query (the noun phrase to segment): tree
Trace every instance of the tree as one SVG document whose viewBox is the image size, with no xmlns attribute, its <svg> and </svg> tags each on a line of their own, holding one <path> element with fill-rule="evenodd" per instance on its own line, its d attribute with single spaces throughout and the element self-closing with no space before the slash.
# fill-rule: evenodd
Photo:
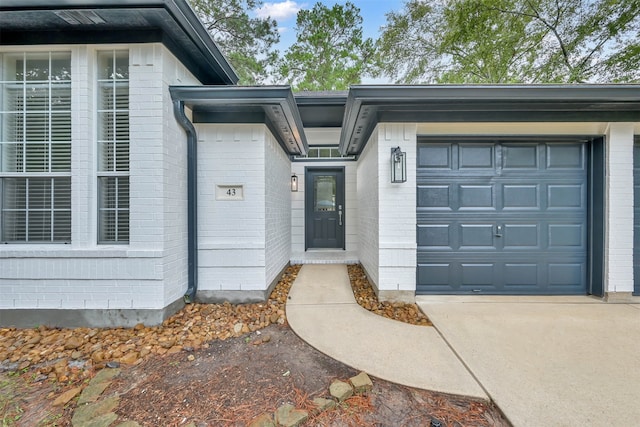
<svg viewBox="0 0 640 427">
<path fill-rule="evenodd" d="M 279 42 L 279 35 L 276 21 L 269 18 L 250 17 L 248 11 L 255 10 L 262 4 L 262 0 L 190 0 L 195 11 L 219 47 L 236 71 L 240 79 L 240 84 L 260 84 L 269 76 L 269 66 L 277 62 L 278 52 L 274 50 L 275 44 Z"/>
<path fill-rule="evenodd" d="M 377 73 L 405 82 L 497 83 L 536 83 L 551 82 L 562 83 L 597 82 L 631 82 L 640 80 L 640 0 L 459 0 L 430 3 L 420 0 L 409 0 L 402 11 L 387 13 L 387 23 L 377 44 Z"/>
<path fill-rule="evenodd" d="M 331 9 L 320 3 L 316 3 L 312 9 L 298 11 L 296 26 L 297 41 L 286 52 L 278 67 L 279 79 L 293 86 L 294 90 L 345 90 L 352 84 L 360 83 L 362 75 L 366 73 L 373 57 L 375 43 L 369 38 L 363 39 L 361 9 L 348 2 L 343 5 L 334 5 Z"/>
</svg>

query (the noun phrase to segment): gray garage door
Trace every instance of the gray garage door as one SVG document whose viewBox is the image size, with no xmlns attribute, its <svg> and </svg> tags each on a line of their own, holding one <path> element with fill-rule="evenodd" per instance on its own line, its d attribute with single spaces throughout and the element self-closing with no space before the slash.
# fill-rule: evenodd
<svg viewBox="0 0 640 427">
<path fill-rule="evenodd" d="M 459 139 L 445 142 L 430 141 L 418 143 L 417 186 L 417 239 L 418 247 L 417 292 L 423 294 L 435 293 L 456 294 L 586 294 L 587 270 L 587 163 L 585 143 L 574 141 L 496 141 Z"/>
</svg>

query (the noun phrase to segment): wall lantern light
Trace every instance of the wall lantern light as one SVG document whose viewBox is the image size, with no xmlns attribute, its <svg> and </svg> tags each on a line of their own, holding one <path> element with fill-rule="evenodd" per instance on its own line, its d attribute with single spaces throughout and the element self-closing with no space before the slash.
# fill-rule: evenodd
<svg viewBox="0 0 640 427">
<path fill-rule="evenodd" d="M 298 190 L 298 178 L 295 173 L 291 176 L 291 191 L 293 192 L 297 192 Z"/>
<path fill-rule="evenodd" d="M 391 149 L 391 183 L 402 183 L 406 182 L 406 152 L 402 152 L 399 146 Z"/>
</svg>

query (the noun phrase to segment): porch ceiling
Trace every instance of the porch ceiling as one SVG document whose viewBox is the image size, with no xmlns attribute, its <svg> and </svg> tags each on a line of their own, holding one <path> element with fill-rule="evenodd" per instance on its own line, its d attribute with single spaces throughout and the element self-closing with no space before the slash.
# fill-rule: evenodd
<svg viewBox="0 0 640 427">
<path fill-rule="evenodd" d="M 304 132 L 302 119 L 292 92 L 289 86 L 273 86 L 255 87 L 237 86 L 233 87 L 217 86 L 172 86 L 170 90 L 173 100 L 182 102 L 193 111 L 193 123 L 263 123 L 267 125 L 284 150 L 290 155 L 303 155 L 307 153 L 308 145 Z"/>
<path fill-rule="evenodd" d="M 169 0 L 1 0 L 0 5 L 0 45 L 24 45 L 132 43 L 161 42 L 176 55 L 203 84 L 218 85 L 236 84 L 238 80 L 236 73 L 226 60 L 189 5 L 185 1 Z"/>
<path fill-rule="evenodd" d="M 340 152 L 349 155 L 360 155 L 377 123 L 390 122 L 424 123 L 431 122 L 640 122 L 640 85 L 463 85 L 459 86 L 439 85 L 403 86 L 387 85 L 369 86 L 352 86 L 348 94 L 340 141 Z"/>
</svg>

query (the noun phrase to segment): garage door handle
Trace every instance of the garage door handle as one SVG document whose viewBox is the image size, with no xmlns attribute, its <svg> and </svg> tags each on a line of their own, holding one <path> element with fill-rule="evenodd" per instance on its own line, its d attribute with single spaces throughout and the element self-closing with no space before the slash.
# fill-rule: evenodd
<svg viewBox="0 0 640 427">
<path fill-rule="evenodd" d="M 495 236 L 498 237 L 502 237 L 502 227 L 501 225 L 497 225 L 496 227 L 496 231 Z"/>
</svg>

